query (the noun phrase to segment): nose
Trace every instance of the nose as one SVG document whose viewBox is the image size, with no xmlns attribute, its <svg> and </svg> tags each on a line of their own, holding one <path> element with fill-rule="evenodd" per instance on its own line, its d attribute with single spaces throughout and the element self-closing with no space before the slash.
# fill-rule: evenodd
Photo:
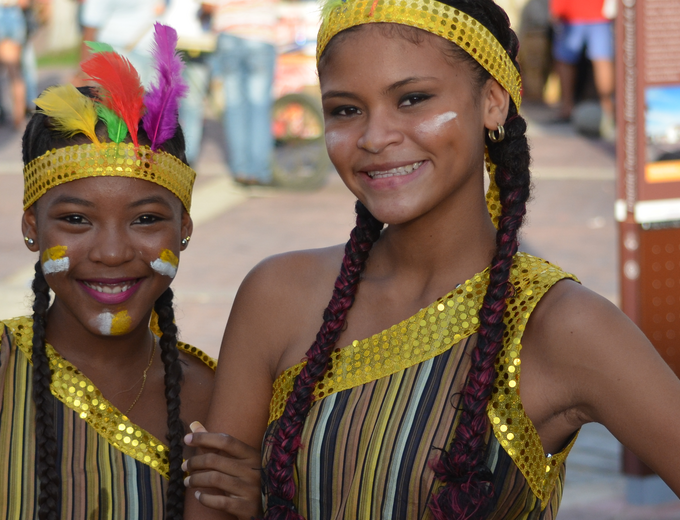
<svg viewBox="0 0 680 520">
<path fill-rule="evenodd" d="M 358 148 L 362 149 L 372 154 L 379 154 L 390 146 L 401 143 L 403 139 L 403 134 L 397 123 L 387 114 L 380 112 L 375 112 L 367 117 L 365 127 L 357 142 Z"/>
<path fill-rule="evenodd" d="M 103 264 L 112 267 L 118 266 L 130 261 L 135 258 L 136 251 L 128 234 L 122 226 L 112 225 L 99 227 L 93 234 L 94 235 L 93 246 L 90 250 L 89 256 L 91 261 Z"/>
</svg>

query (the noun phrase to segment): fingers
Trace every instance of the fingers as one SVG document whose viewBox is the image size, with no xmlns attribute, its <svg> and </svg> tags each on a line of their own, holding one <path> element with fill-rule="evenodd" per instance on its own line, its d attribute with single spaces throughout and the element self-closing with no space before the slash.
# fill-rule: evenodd
<svg viewBox="0 0 680 520">
<path fill-rule="evenodd" d="M 229 456 L 240 459 L 259 458 L 260 451 L 242 442 L 235 438 L 223 433 L 207 433 L 204 428 L 202 433 L 197 430 L 193 433 L 187 434 L 184 440 L 186 445 L 206 449 L 220 450 Z"/>
<path fill-rule="evenodd" d="M 205 506 L 220 511 L 226 512 L 235 516 L 240 520 L 249 520 L 253 518 L 260 518 L 263 513 L 261 508 L 259 496 L 257 500 L 247 500 L 231 496 L 213 495 L 196 491 L 195 495 L 198 501 Z"/>
<path fill-rule="evenodd" d="M 189 458 L 183 463 L 182 468 L 192 475 L 199 471 L 215 471 L 229 476 L 238 478 L 246 481 L 256 483 L 259 487 L 261 463 L 259 457 L 244 459 L 236 459 L 216 453 L 206 453 Z"/>
</svg>

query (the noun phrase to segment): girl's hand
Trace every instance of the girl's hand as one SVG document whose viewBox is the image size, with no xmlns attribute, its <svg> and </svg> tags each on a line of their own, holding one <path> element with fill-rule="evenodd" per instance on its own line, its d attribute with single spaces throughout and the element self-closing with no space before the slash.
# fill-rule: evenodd
<svg viewBox="0 0 680 520">
<path fill-rule="evenodd" d="M 185 486 L 189 488 L 210 488 L 210 492 L 196 490 L 195 495 L 198 501 L 207 507 L 231 514 L 240 519 L 246 520 L 262 516 L 261 479 L 261 455 L 259 451 L 231 436 L 221 433 L 210 433 L 197 421 L 190 425 L 192 432 L 185 437 L 185 442 L 188 446 L 200 448 L 206 453 L 189 458 L 183 465 L 183 469 L 191 474 L 185 480 Z"/>
</svg>

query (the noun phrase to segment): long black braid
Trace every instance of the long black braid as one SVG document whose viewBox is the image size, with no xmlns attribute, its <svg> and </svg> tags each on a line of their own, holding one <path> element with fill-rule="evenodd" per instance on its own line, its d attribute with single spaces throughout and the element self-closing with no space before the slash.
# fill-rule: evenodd
<svg viewBox="0 0 680 520">
<path fill-rule="evenodd" d="M 33 397 L 36 408 L 36 425 L 37 471 L 40 481 L 40 490 L 38 503 L 40 520 L 58 520 L 60 508 L 61 484 L 59 475 L 56 470 L 57 464 L 57 440 L 55 426 L 54 408 L 55 404 L 50 388 L 51 380 L 51 372 L 45 348 L 46 316 L 50 303 L 50 290 L 43 273 L 40 261 L 35 263 L 35 277 L 32 284 L 32 289 L 34 294 L 33 313 L 33 346 L 32 351 L 33 373 Z"/>
<path fill-rule="evenodd" d="M 167 438 L 170 450 L 169 455 L 169 470 L 170 480 L 167 491 L 166 520 L 181 520 L 183 516 L 185 487 L 183 483 L 184 477 L 184 472 L 181 467 L 183 462 L 183 438 L 185 434 L 185 428 L 180 418 L 180 396 L 182 377 L 182 368 L 177 347 L 177 328 L 174 322 L 173 297 L 173 292 L 169 287 L 156 301 L 154 309 L 158 315 L 158 322 L 162 335 L 159 342 L 161 351 L 161 357 L 165 366 L 165 393 L 167 405 L 167 423 L 168 429 Z"/>
</svg>

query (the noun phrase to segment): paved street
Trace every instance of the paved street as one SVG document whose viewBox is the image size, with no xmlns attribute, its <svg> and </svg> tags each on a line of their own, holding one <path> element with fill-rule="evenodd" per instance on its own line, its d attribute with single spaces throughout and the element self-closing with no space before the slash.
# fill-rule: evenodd
<svg viewBox="0 0 680 520">
<path fill-rule="evenodd" d="M 353 223 L 353 198 L 333 174 L 325 187 L 313 193 L 284 192 L 267 188 L 240 188 L 233 185 L 223 164 L 221 149 L 221 130 L 212 119 L 207 123 L 208 135 L 197 171 L 199 175 L 193 201 L 195 229 L 189 249 L 182 256 L 181 268 L 174 284 L 177 296 L 177 320 L 184 339 L 216 355 L 232 302 L 241 280 L 258 261 L 272 254 L 295 249 L 319 247 L 345 241 Z M 616 238 L 614 218 L 614 146 L 576 136 L 569 127 L 543 125 L 550 115 L 543 108 L 528 106 L 526 112 L 532 121 L 530 135 L 534 160 L 535 190 L 522 240 L 522 249 L 545 258 L 578 275 L 584 284 L 613 301 L 617 302 Z M 595 425 L 584 429 L 571 458 L 560 520 L 668 520 L 680 520 L 680 501 L 662 506 L 632 507 L 624 501 L 625 479 L 619 474 L 620 446 L 604 428 Z M 0 316 L 6 317 L 29 312 L 28 288 L 35 259 L 24 247 L 20 227 L 22 189 L 20 136 L 0 126 L 0 228 L 5 230 L 0 239 Z M 49 84 L 58 73 L 43 70 L 43 81 Z"/>
</svg>

